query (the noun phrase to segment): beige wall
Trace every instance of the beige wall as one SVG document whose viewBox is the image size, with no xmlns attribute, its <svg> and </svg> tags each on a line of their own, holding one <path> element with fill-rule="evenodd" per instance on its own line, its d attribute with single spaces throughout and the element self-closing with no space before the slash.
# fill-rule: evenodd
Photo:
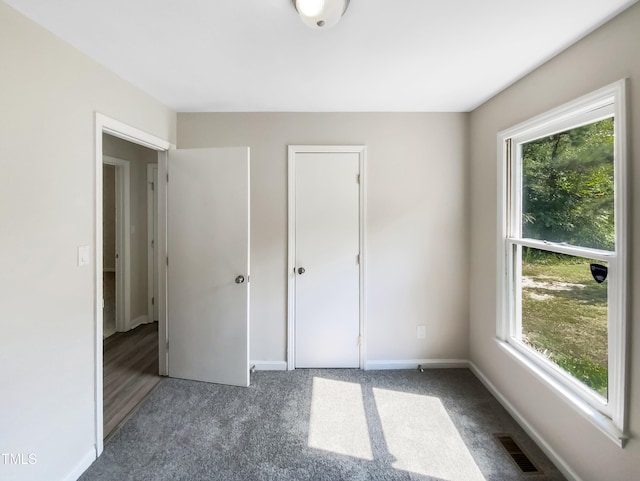
<svg viewBox="0 0 640 481">
<path fill-rule="evenodd" d="M 619 79 L 629 77 L 631 121 L 629 133 L 634 144 L 630 164 L 632 254 L 640 241 L 640 222 L 637 222 L 640 205 L 640 149 L 636 144 L 640 119 L 640 4 L 637 4 L 485 104 L 471 114 L 471 298 L 471 359 L 542 436 L 577 473 L 584 480 L 626 481 L 638 478 L 640 471 L 640 363 L 640 331 L 638 327 L 640 271 L 640 256 L 632 255 L 631 275 L 632 285 L 630 380 L 630 425 L 632 438 L 625 449 L 620 449 L 547 387 L 499 348 L 494 339 L 496 335 L 496 260 L 497 163 L 496 135 L 499 131 Z"/>
<path fill-rule="evenodd" d="M 115 166 L 104 164 L 103 167 L 103 257 L 103 270 L 115 270 L 116 266 L 115 256 L 116 252 L 116 194 L 115 171 Z"/>
<path fill-rule="evenodd" d="M 95 454 L 95 307 L 94 266 L 77 267 L 77 248 L 81 245 L 95 246 L 95 115 L 97 111 L 170 141 L 175 141 L 175 113 L 121 79 L 0 1 L 0 185 L 2 232 L 0 236 L 0 371 L 2 382 L 0 401 L 0 453 L 36 453 L 37 464 L 29 466 L 0 466 L 0 478 L 17 481 L 67 478 L 79 466 Z"/>
<path fill-rule="evenodd" d="M 630 480 L 640 472 L 640 360 L 638 319 L 640 296 L 635 296 L 632 307 L 630 427 L 633 439 L 621 450 L 495 346 L 496 132 L 620 78 L 630 76 L 631 132 L 637 138 L 640 119 L 640 6 L 635 6 L 473 112 L 469 114 L 179 114 L 179 147 L 247 145 L 251 146 L 252 244 L 252 360 L 284 361 L 286 350 L 286 146 L 290 144 L 364 144 L 369 147 L 368 264 L 369 360 L 464 358 L 468 356 L 584 480 Z M 1 276 L 0 359 L 2 390 L 0 401 L 0 453 L 35 453 L 39 462 L 32 466 L 0 467 L 0 478 L 13 480 L 64 479 L 94 453 L 95 304 L 93 267 L 77 267 L 77 246 L 95 244 L 94 112 L 98 111 L 170 141 L 175 141 L 176 117 L 173 112 L 0 2 L 0 212 L 3 228 L 0 243 Z M 631 191 L 640 189 L 640 154 L 633 150 Z M 640 256 L 633 256 L 632 273 L 635 294 L 640 281 Z M 427 324 L 427 340 L 416 341 L 415 325 Z M 632 195 L 632 219 L 640 209 L 640 196 Z M 632 223 L 633 245 L 640 239 L 640 222 Z"/>
<path fill-rule="evenodd" d="M 157 163 L 158 159 L 157 152 L 142 146 L 105 134 L 103 134 L 103 154 L 130 162 L 130 238 L 131 296 L 131 325 L 148 320 L 141 317 L 148 314 L 147 298 L 148 294 L 147 223 L 147 165 Z"/>
<path fill-rule="evenodd" d="M 284 361 L 286 356 L 287 182 L 287 146 L 291 144 L 364 144 L 368 146 L 368 262 L 367 266 L 368 324 L 367 336 L 369 360 L 468 358 L 468 228 L 466 176 L 468 114 L 429 114 L 223 113 L 178 113 L 178 147 L 250 146 L 251 153 L 251 359 L 261 361 Z M 416 325 L 427 325 L 427 340 L 416 340 Z"/>
</svg>

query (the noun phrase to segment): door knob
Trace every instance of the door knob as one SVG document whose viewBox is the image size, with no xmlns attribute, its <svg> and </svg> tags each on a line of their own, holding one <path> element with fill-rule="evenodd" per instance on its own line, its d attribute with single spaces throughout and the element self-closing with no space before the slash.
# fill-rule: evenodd
<svg viewBox="0 0 640 481">
<path fill-rule="evenodd" d="M 304 267 L 300 267 L 299 269 L 298 267 L 298 274 L 301 275 L 305 273 L 305 269 Z"/>
<path fill-rule="evenodd" d="M 240 275 L 235 278 L 235 283 L 240 284 L 244 283 L 245 279 L 243 275 Z"/>
</svg>

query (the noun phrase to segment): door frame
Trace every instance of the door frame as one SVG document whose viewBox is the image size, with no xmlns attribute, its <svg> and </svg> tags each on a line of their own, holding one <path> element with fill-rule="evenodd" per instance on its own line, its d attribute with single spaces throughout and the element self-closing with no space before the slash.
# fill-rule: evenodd
<svg viewBox="0 0 640 481">
<path fill-rule="evenodd" d="M 149 322 L 154 322 L 154 307 L 158 305 L 158 300 L 153 297 L 158 297 L 154 291 L 154 266 L 158 261 L 158 256 L 154 256 L 154 252 L 157 252 L 158 247 L 156 241 L 153 246 L 150 238 L 155 241 L 159 236 L 158 223 L 158 218 L 154 219 L 155 205 L 158 199 L 155 189 L 153 171 L 159 169 L 158 164 L 152 163 L 147 165 L 147 258 L 148 270 L 147 274 L 148 290 L 148 318 Z M 158 276 L 158 286 L 160 285 Z M 158 180 L 159 178 L 159 170 L 158 172 Z"/>
<path fill-rule="evenodd" d="M 288 252 L 287 275 L 288 288 L 287 339 L 287 370 L 295 370 L 295 316 L 296 278 L 293 270 L 295 266 L 296 240 L 296 175 L 295 165 L 297 153 L 356 153 L 359 157 L 359 245 L 360 252 L 359 275 L 359 328 L 360 332 L 359 361 L 360 369 L 365 369 L 367 357 L 366 328 L 366 281 L 367 247 L 366 236 L 367 228 L 366 215 L 367 181 L 366 169 L 367 147 L 363 145 L 334 146 L 330 145 L 321 146 L 317 145 L 288 145 Z"/>
<path fill-rule="evenodd" d="M 116 332 L 124 332 L 130 329 L 131 313 L 131 288 L 130 233 L 130 162 L 126 160 L 103 155 L 103 164 L 115 166 L 115 201 L 116 207 L 115 236 L 116 252 L 117 256 L 115 264 L 116 268 Z"/>
<path fill-rule="evenodd" d="M 160 138 L 100 113 L 96 111 L 95 118 L 94 143 L 95 147 L 94 158 L 94 187 L 95 191 L 94 206 L 95 225 L 94 229 L 94 351 L 95 367 L 94 371 L 95 431 L 95 443 L 96 457 L 100 456 L 104 448 L 103 435 L 103 298 L 103 208 L 102 204 L 103 192 L 103 177 L 102 173 L 103 155 L 102 135 L 105 133 L 154 150 L 158 152 L 158 167 L 159 179 L 167 176 L 167 151 L 175 146 L 168 141 Z M 167 354 L 166 350 L 167 336 L 166 313 L 166 266 L 164 262 L 158 262 L 159 274 L 159 289 L 159 375 L 167 375 Z M 161 183 L 164 187 L 158 189 L 158 232 L 166 233 L 166 183 Z M 158 244 L 158 257 L 166 256 L 166 236 L 159 235 Z"/>
</svg>

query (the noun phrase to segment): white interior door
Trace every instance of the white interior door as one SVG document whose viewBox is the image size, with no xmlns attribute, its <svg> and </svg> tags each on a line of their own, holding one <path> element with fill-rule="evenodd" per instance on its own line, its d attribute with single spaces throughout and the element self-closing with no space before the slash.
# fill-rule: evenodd
<svg viewBox="0 0 640 481">
<path fill-rule="evenodd" d="M 181 149 L 169 152 L 168 213 L 168 302 L 169 376 L 201 381 L 243 386 L 249 386 L 249 148 L 225 148 L 221 149 Z"/>
<path fill-rule="evenodd" d="M 360 280 L 359 275 L 359 154 L 352 152 L 295 153 L 295 368 L 359 367 L 359 336 L 360 332 L 359 309 Z"/>
</svg>

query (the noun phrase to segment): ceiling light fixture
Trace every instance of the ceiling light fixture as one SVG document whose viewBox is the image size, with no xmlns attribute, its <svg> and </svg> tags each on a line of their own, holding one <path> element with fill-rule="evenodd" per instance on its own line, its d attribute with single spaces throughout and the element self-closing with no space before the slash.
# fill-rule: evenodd
<svg viewBox="0 0 640 481">
<path fill-rule="evenodd" d="M 331 27 L 338 23 L 338 22 L 345 12 L 349 4 L 350 0 L 292 0 L 293 3 L 303 22 L 312 29 L 326 29 Z"/>
</svg>

